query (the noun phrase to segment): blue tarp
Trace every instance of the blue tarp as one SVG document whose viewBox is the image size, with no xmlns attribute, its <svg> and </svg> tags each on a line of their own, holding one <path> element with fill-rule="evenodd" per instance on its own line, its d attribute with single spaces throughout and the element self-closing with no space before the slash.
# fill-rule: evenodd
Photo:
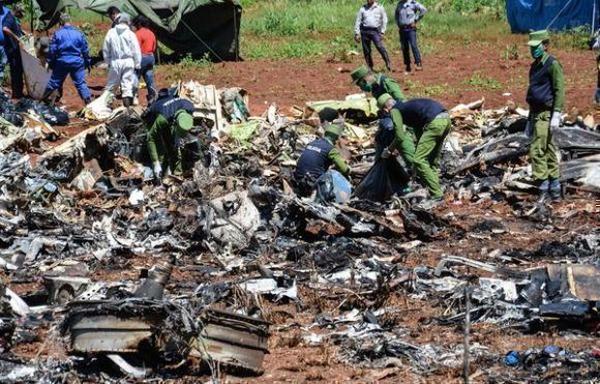
<svg viewBox="0 0 600 384">
<path fill-rule="evenodd" d="M 550 25 L 550 30 L 564 30 L 586 25 L 591 27 L 593 18 L 596 18 L 595 24 L 595 28 L 598 29 L 598 15 L 600 11 L 600 0 L 506 0 L 507 17 L 513 33 L 525 33 L 534 30 L 546 29 Z"/>
</svg>

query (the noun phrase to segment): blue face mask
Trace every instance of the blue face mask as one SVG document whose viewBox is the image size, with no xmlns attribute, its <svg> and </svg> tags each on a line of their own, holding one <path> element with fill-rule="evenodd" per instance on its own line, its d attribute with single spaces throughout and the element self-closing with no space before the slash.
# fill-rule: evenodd
<svg viewBox="0 0 600 384">
<path fill-rule="evenodd" d="M 531 55 L 534 59 L 537 59 L 543 56 L 544 52 L 543 44 L 539 44 L 538 46 L 534 47 L 530 47 L 530 51 Z"/>
</svg>

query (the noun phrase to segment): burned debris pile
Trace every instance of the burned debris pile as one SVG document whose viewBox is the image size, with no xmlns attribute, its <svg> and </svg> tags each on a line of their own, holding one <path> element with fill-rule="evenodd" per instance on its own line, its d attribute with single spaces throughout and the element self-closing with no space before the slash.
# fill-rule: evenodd
<svg viewBox="0 0 600 384">
<path fill-rule="evenodd" d="M 312 103 L 295 117 L 282 116 L 273 104 L 261 117 L 251 117 L 244 102 L 245 92 L 236 88 L 224 91 L 191 82 L 173 89 L 193 101 L 197 110 L 194 138 L 183 145 L 188 171 L 156 180 L 149 165 L 143 110 L 111 110 L 109 118 L 54 146 L 48 146 L 47 124 L 38 126 L 23 113 L 23 127 L 18 129 L 6 113 L 0 123 L 0 265 L 2 272 L 0 311 L 0 382 L 59 382 L 72 377 L 99 382 L 209 376 L 218 379 L 224 375 L 261 376 L 270 351 L 278 347 L 275 335 L 298 331 L 302 347 L 333 346 L 337 363 L 370 369 L 408 366 L 410 371 L 423 377 L 462 368 L 466 352 L 490 380 L 506 383 L 535 371 L 574 364 L 582 368 L 578 378 L 598 371 L 590 351 L 497 349 L 481 340 L 466 349 L 458 338 L 444 343 L 417 338 L 401 299 L 429 307 L 419 317 L 418 327 L 460 331 L 468 316 L 473 326 L 492 326 L 525 334 L 540 332 L 596 332 L 589 327 L 597 323 L 599 232 L 581 226 L 567 238 L 553 239 L 551 235 L 535 249 L 515 244 L 493 252 L 486 260 L 456 255 L 466 243 L 478 248 L 483 240 L 511 234 L 510 218 L 535 231 L 537 223 L 524 213 L 537 207 L 525 193 L 531 186 L 528 167 L 523 164 L 528 146 L 523 117 L 513 110 L 486 111 L 458 108 L 453 111 L 454 127 L 443 152 L 442 176 L 453 205 L 470 208 L 510 200 L 503 208 L 504 221 L 485 218 L 470 227 L 458 222 L 457 214 L 418 207 L 425 191 L 413 181 L 411 192 L 382 202 L 376 198 L 327 203 L 295 195 L 291 175 L 302 148 L 320 134 L 311 112 L 332 104 L 347 113 L 342 150 L 355 163 L 352 184 L 359 185 L 374 157 L 372 137 L 374 116 L 371 99 Z M 592 130 L 570 125 L 557 134 L 567 194 L 598 193 L 599 187 L 600 135 Z M 34 354 L 23 352 L 24 345 L 34 345 Z"/>
</svg>

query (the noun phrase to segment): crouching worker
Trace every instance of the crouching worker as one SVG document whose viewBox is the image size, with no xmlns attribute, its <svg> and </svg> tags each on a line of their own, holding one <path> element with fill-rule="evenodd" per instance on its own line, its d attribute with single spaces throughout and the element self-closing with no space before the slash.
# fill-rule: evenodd
<svg viewBox="0 0 600 384">
<path fill-rule="evenodd" d="M 71 77 L 80 97 L 87 106 L 91 101 L 91 94 L 85 79 L 85 71 L 91 69 L 88 45 L 84 34 L 76 28 L 70 24 L 70 16 L 64 13 L 60 15 L 59 23 L 61 27 L 55 32 L 50 42 L 48 50 L 47 61 L 52 72 L 44 93 L 44 100 L 50 103 L 54 103 L 56 99 L 53 95 L 56 91 L 60 92 L 67 75 Z"/>
<path fill-rule="evenodd" d="M 352 82 L 365 92 L 370 92 L 375 99 L 377 99 L 384 94 L 389 94 L 397 101 L 405 101 L 406 99 L 399 84 L 392 78 L 380 73 L 373 72 L 363 65 L 352 72 L 351 73 Z"/>
<path fill-rule="evenodd" d="M 394 102 L 392 96 L 383 94 L 378 100 L 379 105 L 385 105 L 387 109 L 397 109 L 400 113 L 404 124 L 413 128 L 417 140 L 413 160 L 413 165 L 418 176 L 429 192 L 432 202 L 441 201 L 443 194 L 439 179 L 439 164 L 444 140 L 451 130 L 451 119 L 445 108 L 439 102 L 429 99 L 412 99 L 405 102 Z"/>
<path fill-rule="evenodd" d="M 324 129 L 324 137 L 315 140 L 308 144 L 302 153 L 297 163 L 296 169 L 294 173 L 294 179 L 299 195 L 305 197 L 311 196 L 319 184 L 329 184 L 332 193 L 338 202 L 345 202 L 349 197 L 351 192 L 348 180 L 344 177 L 350 173 L 350 169 L 337 148 L 336 149 L 335 144 L 343 131 L 343 124 L 333 123 L 339 116 L 337 111 L 331 108 L 326 108 L 319 112 L 319 117 L 321 125 Z M 337 170 L 328 170 L 333 164 Z M 330 200 L 324 196 L 320 196 L 324 200 Z"/>
<path fill-rule="evenodd" d="M 193 118 L 194 106 L 191 101 L 170 95 L 168 90 L 164 89 L 159 92 L 158 99 L 151 105 L 145 115 L 148 125 L 147 142 L 148 150 L 152 164 L 155 177 L 159 180 L 165 174 L 173 173 L 178 174 L 183 173 L 182 156 L 182 150 L 184 146 L 192 140 L 190 132 L 193 126 Z"/>
<path fill-rule="evenodd" d="M 396 106 L 396 102 L 390 94 L 384 94 L 378 100 L 378 106 L 380 110 L 379 128 L 375 137 L 376 145 L 376 161 L 380 158 L 389 158 L 398 149 L 409 171 L 413 169 L 415 149 L 414 139 L 411 133 L 405 127 L 400 110 Z"/>
</svg>

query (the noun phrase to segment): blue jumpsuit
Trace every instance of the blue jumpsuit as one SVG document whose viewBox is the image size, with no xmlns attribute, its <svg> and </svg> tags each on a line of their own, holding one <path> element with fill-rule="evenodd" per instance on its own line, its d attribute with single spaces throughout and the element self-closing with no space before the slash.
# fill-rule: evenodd
<svg viewBox="0 0 600 384">
<path fill-rule="evenodd" d="M 23 97 L 23 89 L 24 85 L 23 74 L 23 69 L 19 46 L 15 39 L 3 33 L 0 27 L 0 43 L 3 46 L 10 69 L 12 94 L 12 98 L 19 99 Z M 23 36 L 23 33 L 15 18 L 9 9 L 5 7 L 1 7 L 0 24 L 3 28 L 7 28 L 18 37 Z"/>
<path fill-rule="evenodd" d="M 83 33 L 73 26 L 69 25 L 65 25 L 56 31 L 49 45 L 48 58 L 49 65 L 52 70 L 52 74 L 46 88 L 45 93 L 47 95 L 56 90 L 61 88 L 68 74 L 70 75 L 81 99 L 86 103 L 91 102 L 91 94 L 85 80 L 85 71 L 90 65 L 89 51 L 87 42 Z"/>
</svg>

